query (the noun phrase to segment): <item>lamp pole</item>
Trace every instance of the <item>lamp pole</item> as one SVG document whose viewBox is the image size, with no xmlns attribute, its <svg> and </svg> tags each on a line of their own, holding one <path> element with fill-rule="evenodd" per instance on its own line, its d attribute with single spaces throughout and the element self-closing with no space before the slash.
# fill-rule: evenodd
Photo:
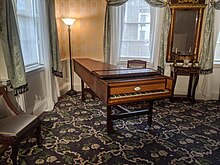
<svg viewBox="0 0 220 165">
<path fill-rule="evenodd" d="M 71 87 L 70 89 L 66 94 L 70 96 L 76 95 L 77 93 L 78 92 L 74 90 L 73 85 L 72 70 L 72 60 L 71 45 L 71 32 L 70 34 L 71 30 L 71 25 L 74 23 L 75 19 L 68 18 L 64 18 L 62 19 L 64 23 L 68 26 L 68 30 L 69 46 L 69 58 L 70 62 L 69 60 L 70 66 L 70 83 Z"/>
<path fill-rule="evenodd" d="M 67 95 L 72 96 L 72 95 L 76 95 L 78 93 L 74 90 L 73 85 L 73 80 L 72 76 L 73 78 L 72 73 L 72 60 L 71 45 L 71 35 L 70 34 L 71 30 L 70 26 L 72 25 L 68 25 L 68 29 L 69 41 L 69 48 L 70 62 L 70 80 L 71 88 L 67 93 Z"/>
</svg>

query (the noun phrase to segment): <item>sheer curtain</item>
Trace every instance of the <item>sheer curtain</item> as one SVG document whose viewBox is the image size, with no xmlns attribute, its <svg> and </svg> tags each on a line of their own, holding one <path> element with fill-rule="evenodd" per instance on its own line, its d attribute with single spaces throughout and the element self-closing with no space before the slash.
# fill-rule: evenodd
<svg viewBox="0 0 220 165">
<path fill-rule="evenodd" d="M 123 5 L 115 7 L 111 7 L 110 10 L 111 24 L 110 29 L 111 27 L 111 35 L 110 54 L 110 63 L 116 65 L 118 64 L 119 59 L 121 51 L 121 44 L 123 32 L 124 25 L 125 9 L 125 4 L 123 4 Z M 157 69 L 158 63 L 160 44 L 160 35 L 162 22 L 163 18 L 162 16 L 163 12 L 163 8 L 161 8 L 151 7 L 151 14 L 150 33 L 150 52 L 151 56 L 149 66 L 154 68 Z"/>
<path fill-rule="evenodd" d="M 167 39 L 170 20 L 170 10 L 167 1 L 151 0 L 144 0 L 151 6 L 151 23 L 150 54 L 151 52 L 150 66 L 156 69 L 157 67 L 163 70 L 164 68 L 164 61 L 166 50 L 166 43 Z M 125 4 L 127 0 L 119 0 L 115 1 L 111 0 L 107 0 L 107 3 L 105 19 L 106 19 L 105 24 L 104 50 L 104 54 L 105 62 L 115 64 L 117 64 L 119 59 L 123 29 L 124 16 L 125 10 Z M 162 23 L 164 21 L 163 29 L 160 28 Z M 124 4 L 120 7 L 114 7 L 117 6 Z M 162 34 L 159 33 L 162 32 Z"/>
<path fill-rule="evenodd" d="M 106 63 L 110 63 L 111 46 L 112 40 L 112 33 L 111 29 L 112 30 L 111 26 L 112 22 L 112 11 L 111 9 L 116 7 L 119 6 L 120 6 L 127 2 L 129 0 L 106 0 L 106 6 L 105 17 L 104 34 L 104 42 L 103 46 L 104 52 L 104 60 Z"/>
<path fill-rule="evenodd" d="M 42 33 L 41 34 L 42 39 L 43 43 L 43 47 L 44 63 L 45 75 L 48 98 L 49 102 L 48 101 L 48 105 L 52 111 L 54 104 L 55 103 L 56 103 L 60 94 L 60 92 L 57 77 L 54 77 L 58 75 L 54 74 L 54 67 L 51 71 L 51 66 L 53 67 L 53 61 L 51 61 L 51 46 L 49 38 L 50 40 L 49 24 L 49 19 L 47 9 L 48 11 L 48 7 L 45 1 L 43 1 L 39 0 L 40 10 L 40 18 L 41 22 L 40 25 Z M 61 73 L 62 76 L 62 72 L 59 69 L 61 68 L 59 67 L 57 67 L 56 73 L 60 73 L 58 74 L 59 77 Z"/>
<path fill-rule="evenodd" d="M 155 69 L 157 69 L 159 56 L 160 46 L 160 41 L 159 43 L 161 36 L 161 31 L 163 15 L 164 9 L 163 8 L 159 8 L 151 7 L 151 27 L 150 32 L 151 36 L 150 41 L 150 52 L 151 56 L 149 66 Z"/>
<path fill-rule="evenodd" d="M 124 23 L 125 11 L 125 4 L 123 4 L 123 5 L 115 7 L 112 7 L 110 8 L 111 12 L 111 19 L 112 17 L 111 24 L 111 36 L 110 53 L 110 64 L 112 64 L 117 65 L 119 60 L 121 48 L 121 44 L 123 32 Z"/>
</svg>

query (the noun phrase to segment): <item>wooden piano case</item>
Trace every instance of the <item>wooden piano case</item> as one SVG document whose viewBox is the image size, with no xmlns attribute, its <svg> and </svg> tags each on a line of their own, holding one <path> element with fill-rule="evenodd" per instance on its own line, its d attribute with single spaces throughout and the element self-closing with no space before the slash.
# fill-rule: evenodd
<svg viewBox="0 0 220 165">
<path fill-rule="evenodd" d="M 152 121 L 152 117 L 153 101 L 159 99 L 171 97 L 172 83 L 172 78 L 165 76 L 159 74 L 156 70 L 149 68 L 139 69 L 127 68 L 123 68 L 86 58 L 81 58 L 77 59 L 74 59 L 74 70 L 81 79 L 82 84 L 86 83 L 89 87 L 96 95 L 107 107 L 107 125 L 108 133 L 113 132 L 112 120 L 138 115 L 148 114 L 148 124 L 150 128 Z M 149 107 L 144 110 L 132 112 L 118 105 L 142 101 L 146 101 L 147 99 L 149 102 Z M 119 114 L 112 114 L 111 106 L 117 106 L 123 112 Z M 84 90 L 82 86 L 82 98 L 84 98 Z"/>
</svg>

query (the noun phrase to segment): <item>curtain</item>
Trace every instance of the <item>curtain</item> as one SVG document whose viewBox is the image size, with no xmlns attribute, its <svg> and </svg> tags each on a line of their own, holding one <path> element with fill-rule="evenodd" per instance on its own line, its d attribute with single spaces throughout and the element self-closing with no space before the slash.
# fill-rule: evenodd
<svg viewBox="0 0 220 165">
<path fill-rule="evenodd" d="M 109 63 L 110 63 L 111 49 L 112 38 L 111 37 L 113 32 L 111 31 L 112 29 L 111 30 L 112 18 L 112 13 L 111 15 L 112 10 L 110 10 L 110 8 L 115 6 L 119 6 L 125 3 L 126 2 L 128 1 L 126 0 L 106 0 L 106 8 L 105 17 L 104 34 L 104 62 Z"/>
<path fill-rule="evenodd" d="M 40 9 L 39 13 L 41 22 L 40 23 L 42 33 L 43 45 L 43 51 L 45 55 L 44 58 L 45 79 L 46 81 L 46 91 L 48 95 L 48 109 L 51 110 L 53 109 L 54 105 L 58 100 L 58 97 L 60 97 L 60 93 L 58 81 L 59 74 L 58 77 L 54 76 L 54 70 L 51 70 L 51 64 L 52 62 L 50 57 L 51 51 L 50 35 L 50 31 L 43 29 L 48 29 L 50 23 L 48 14 L 50 14 L 47 11 L 48 7 L 46 1 L 39 0 Z"/>
<path fill-rule="evenodd" d="M 162 32 L 160 38 L 160 47 L 158 60 L 158 64 L 157 68 L 160 72 L 160 73 L 164 74 L 165 64 L 166 60 L 167 46 L 167 40 L 169 32 L 169 30 L 171 19 L 171 14 L 170 9 L 168 3 L 170 1 L 166 0 L 145 0 L 149 5 L 153 7 L 157 7 L 164 8 L 163 24 L 163 27 Z M 154 59 L 156 60 L 155 57 Z M 161 30 L 160 28 L 159 30 Z"/>
<path fill-rule="evenodd" d="M 160 39 L 160 48 L 159 52 L 158 65 L 157 69 L 163 74 L 164 73 L 166 57 L 167 49 L 167 41 L 169 30 L 171 19 L 171 14 L 170 9 L 168 3 L 170 1 L 166 0 L 145 0 L 149 5 L 153 7 L 157 7 L 164 8 L 164 12 L 163 21 L 163 27 Z M 155 57 L 154 59 L 156 60 Z"/>
<path fill-rule="evenodd" d="M 48 15 L 49 24 L 50 40 L 50 44 L 51 54 L 52 64 L 51 62 L 52 68 L 52 73 L 56 76 L 63 77 L 62 72 L 62 67 L 60 54 L 59 49 L 58 35 L 57 31 L 57 27 L 55 13 L 55 0 L 49 0 L 47 1 Z"/>
<path fill-rule="evenodd" d="M 213 63 L 215 48 L 215 44 L 217 40 L 218 35 L 220 28 L 220 0 L 216 2 L 209 4 L 209 8 L 208 9 L 206 23 L 205 22 L 204 40 L 202 49 L 201 53 L 201 57 L 200 61 L 202 70 L 201 73 L 203 75 L 200 75 L 201 86 L 198 87 L 199 90 L 197 91 L 201 91 L 201 95 L 202 99 L 206 100 L 210 100 L 212 98 L 211 93 L 213 92 L 212 88 L 213 78 L 213 74 L 209 74 L 213 72 Z M 204 53 L 207 52 L 207 54 Z M 217 91 L 216 89 L 215 92 Z"/>
<path fill-rule="evenodd" d="M 150 39 L 150 51 L 151 57 L 149 62 L 149 66 L 152 68 L 157 69 L 158 65 L 159 52 L 160 48 L 160 42 L 157 42 L 161 40 L 161 29 L 160 29 L 162 26 L 163 12 L 163 8 L 158 8 L 152 7 L 151 10 L 151 16 Z"/>
<path fill-rule="evenodd" d="M 3 54 L 4 54 L 5 62 L 7 67 L 8 77 L 10 80 L 12 88 L 15 90 L 15 95 L 21 94 L 27 91 L 28 87 L 27 82 L 25 76 L 25 69 L 23 60 L 18 30 L 18 26 L 17 25 L 15 12 L 13 7 L 13 3 L 12 0 L 1 0 L 1 3 L 2 7 L 0 10 L 0 34 L 2 42 Z"/>
<path fill-rule="evenodd" d="M 158 70 L 163 74 L 164 72 L 166 60 L 167 48 L 167 44 L 169 32 L 170 25 L 171 19 L 171 14 L 169 6 L 167 5 L 164 9 L 163 24 L 163 28 L 161 36 L 160 45 L 160 49 L 158 63 Z"/>
<path fill-rule="evenodd" d="M 201 71 L 199 72 L 202 74 L 209 74 L 213 72 L 213 66 L 214 54 L 214 50 L 213 45 L 214 47 L 213 39 L 214 33 L 213 35 L 214 29 L 214 5 L 211 3 L 210 2 L 208 9 L 206 23 L 205 21 L 204 34 L 203 39 L 204 39 L 201 51 L 200 58 Z"/>
<path fill-rule="evenodd" d="M 209 74 L 213 72 L 214 51 L 215 46 L 214 45 L 214 25 L 215 13 L 215 9 L 218 10 L 220 10 L 220 2 L 219 0 L 216 2 L 210 2 L 209 5 L 207 14 L 206 18 L 204 34 L 203 38 L 204 38 L 200 56 L 201 74 Z"/>
<path fill-rule="evenodd" d="M 214 35 L 213 39 L 214 45 L 214 53 L 215 51 L 216 46 L 215 42 L 216 44 L 218 37 L 219 34 L 220 36 L 220 0 L 219 0 L 215 3 L 214 4 L 214 8 L 217 10 L 215 10 L 214 25 L 215 29 L 214 27 Z"/>
<path fill-rule="evenodd" d="M 155 7 L 165 7 L 167 5 L 168 1 L 164 0 L 166 1 L 160 0 L 145 0 L 150 6 Z"/>
<path fill-rule="evenodd" d="M 125 10 L 125 6 L 123 3 L 123 5 L 112 8 L 110 8 L 111 12 L 110 11 L 112 20 L 111 27 L 111 29 L 110 29 L 112 33 L 111 32 L 110 56 L 110 64 L 117 65 L 117 63 L 119 59 L 120 55 L 120 51 L 123 32 L 124 22 Z"/>
<path fill-rule="evenodd" d="M 219 0 L 215 2 L 214 3 L 214 7 L 216 10 L 220 10 L 220 0 Z"/>
<path fill-rule="evenodd" d="M 115 11 L 109 9 L 114 6 L 119 6 L 127 2 L 127 0 L 106 0 L 107 3 L 106 8 L 105 19 L 104 38 L 104 60 L 106 63 L 110 63 L 111 62 L 115 63 L 116 62 L 111 60 L 112 57 L 110 56 L 114 55 L 112 51 L 114 50 L 112 43 L 114 42 L 118 42 L 122 39 L 119 39 L 123 36 L 121 36 L 116 40 L 118 41 L 113 41 L 114 37 L 114 31 L 112 31 L 111 24 L 114 24 L 113 19 L 115 20 L 112 16 L 112 14 L 111 13 Z M 163 21 L 164 27 L 162 31 L 161 37 L 160 48 L 160 53 L 158 61 L 158 68 L 163 74 L 165 64 L 165 60 L 167 47 L 167 39 L 169 31 L 170 21 L 171 16 L 169 7 L 167 1 L 157 0 L 145 0 L 148 4 L 154 7 L 165 7 L 164 12 L 164 16 Z M 123 26 L 119 25 L 120 28 L 119 32 L 122 32 L 123 28 L 122 30 Z M 120 48 L 118 44 L 118 47 L 117 46 L 116 50 L 118 54 Z M 117 60 L 117 57 L 114 58 Z M 122 19 L 119 21 L 122 21 L 123 17 Z"/>
</svg>

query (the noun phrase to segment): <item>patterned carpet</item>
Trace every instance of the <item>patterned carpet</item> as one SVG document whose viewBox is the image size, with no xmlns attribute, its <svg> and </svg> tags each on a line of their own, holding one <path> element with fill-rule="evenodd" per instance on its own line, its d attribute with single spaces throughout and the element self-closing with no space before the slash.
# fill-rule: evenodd
<svg viewBox="0 0 220 165">
<path fill-rule="evenodd" d="M 154 104 L 153 122 L 152 127 L 149 131 L 144 130 L 147 123 L 147 116 L 142 116 L 114 121 L 115 134 L 107 135 L 106 122 L 106 107 L 97 99 L 93 100 L 89 94 L 85 102 L 81 102 L 79 94 L 73 97 L 65 96 L 57 103 L 53 111 L 49 112 L 45 112 L 42 116 L 43 124 L 42 132 L 43 140 L 43 148 L 39 148 L 36 144 L 36 140 L 33 138 L 23 142 L 20 147 L 18 162 L 23 165 L 28 164 L 111 164 L 138 164 L 161 165 L 171 164 L 178 165 L 198 164 L 205 165 L 211 164 L 216 165 L 220 165 L 220 103 L 216 101 L 197 101 L 194 105 L 187 101 L 176 101 L 172 103 L 168 100 L 162 101 L 156 101 Z M 9 148 L 0 159 L 0 164 L 10 164 L 12 160 L 8 159 L 11 151 Z"/>
</svg>

